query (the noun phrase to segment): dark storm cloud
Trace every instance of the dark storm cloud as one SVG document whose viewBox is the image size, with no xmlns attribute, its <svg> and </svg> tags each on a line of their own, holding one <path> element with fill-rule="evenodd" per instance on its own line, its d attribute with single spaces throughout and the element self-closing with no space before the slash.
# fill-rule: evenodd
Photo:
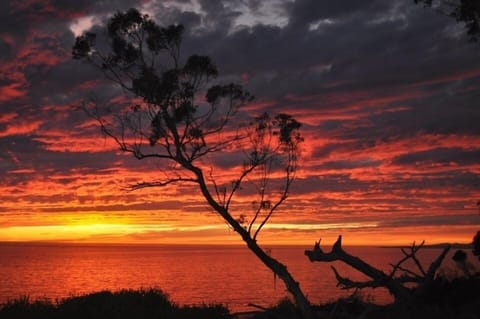
<svg viewBox="0 0 480 319">
<path fill-rule="evenodd" d="M 353 90 L 362 90 L 367 91 L 374 88 L 386 95 L 397 94 L 396 90 L 406 90 L 405 86 L 447 74 L 452 70 L 466 70 L 466 65 L 477 63 L 474 54 L 465 51 L 469 45 L 464 39 L 441 39 L 444 35 L 439 27 L 453 22 L 447 18 L 427 12 L 409 3 L 396 1 L 386 2 L 347 2 L 327 8 L 324 1 L 297 1 L 286 6 L 292 23 L 285 27 L 258 25 L 229 32 L 224 28 L 186 39 L 187 48 L 212 55 L 223 73 L 239 75 L 245 73 L 250 75 L 249 84 L 253 92 L 261 92 L 263 98 L 284 96 L 290 94 L 317 94 L 317 108 L 327 108 L 322 102 L 322 92 L 345 92 Z M 342 16 L 342 21 L 320 26 L 315 30 L 308 30 L 308 23 L 328 16 L 335 17 Z M 300 21 L 304 27 L 298 27 Z"/>
<path fill-rule="evenodd" d="M 374 176 L 364 180 L 359 176 L 349 173 L 347 169 L 341 168 L 340 172 L 345 173 L 331 173 L 314 175 L 298 179 L 295 183 L 295 190 L 304 194 L 324 194 L 327 196 L 331 193 L 339 192 L 346 194 L 364 193 L 368 201 L 372 199 L 367 194 L 378 195 L 381 202 L 395 203 L 396 199 L 392 198 L 393 193 L 406 199 L 399 200 L 403 203 L 413 200 L 410 192 L 412 191 L 421 193 L 433 191 L 450 190 L 450 196 L 461 196 L 464 200 L 474 196 L 480 186 L 480 175 L 469 172 L 464 172 L 460 169 L 446 172 L 440 170 L 437 172 L 421 172 L 412 173 L 415 178 L 405 178 L 405 172 L 398 172 L 392 171 L 388 176 L 388 181 L 380 176 L 376 178 Z M 332 169 L 338 166 L 336 163 L 331 165 Z M 346 201 L 353 200 L 347 196 Z M 314 165 L 311 169 L 315 171 L 316 167 Z M 340 198 L 335 200 L 341 202 Z"/>
<path fill-rule="evenodd" d="M 331 174 L 319 176 L 309 176 L 309 177 L 300 179 L 296 181 L 295 187 L 301 190 L 305 194 L 313 194 L 331 192 L 340 192 L 363 191 L 368 191 L 371 184 L 367 182 L 360 181 L 351 177 L 348 173 L 343 174 L 337 173 L 339 174 Z"/>
<path fill-rule="evenodd" d="M 478 124 L 478 110 L 474 108 L 475 104 L 470 101 L 471 97 L 478 94 L 474 93 L 466 101 L 460 97 L 439 96 L 435 97 L 423 98 L 411 103 L 410 109 L 402 110 L 391 112 L 387 111 L 382 113 L 370 116 L 367 114 L 364 119 L 370 124 L 366 125 L 356 125 L 357 120 L 345 120 L 337 127 L 329 132 L 347 139 L 357 139 L 357 145 L 363 148 L 368 148 L 375 145 L 375 140 L 380 141 L 385 141 L 394 138 L 414 136 L 421 133 L 438 134 L 445 134 L 476 135 L 480 134 L 480 127 Z M 318 150 L 316 153 L 320 154 L 323 150 Z M 402 103 L 396 103 L 398 106 Z"/>
<path fill-rule="evenodd" d="M 99 1 L 93 0 L 71 1 L 58 0 L 54 0 L 50 2 L 53 7 L 60 11 L 74 12 L 76 15 L 93 14 L 97 14 L 112 13 L 116 11 L 121 11 L 126 10 L 133 7 L 137 7 L 141 5 L 143 1 L 139 0 L 105 0 Z"/>
<path fill-rule="evenodd" d="M 381 161 L 377 160 L 373 160 L 368 158 L 362 158 L 364 159 L 352 160 L 344 160 L 328 161 L 317 167 L 317 168 L 322 169 L 322 168 L 326 169 L 343 170 L 347 170 L 355 168 L 370 167 L 376 167 L 380 165 Z"/>
<path fill-rule="evenodd" d="M 204 19 L 209 28 L 212 28 L 215 32 L 222 31 L 224 32 L 229 30 L 231 27 L 233 22 L 241 13 L 237 10 L 235 5 L 239 1 L 209 0 L 200 0 L 199 2 L 203 11 L 207 14 Z M 232 4 L 234 5 L 227 5 Z"/>
<path fill-rule="evenodd" d="M 42 152 L 40 144 L 31 140 L 31 138 L 24 136 L 10 136 L 8 137 L 0 138 L 0 145 L 2 145 L 0 155 L 0 176 L 5 176 L 11 171 L 23 168 L 21 164 L 21 160 L 31 162 Z M 20 176 L 23 180 L 28 178 L 28 176 Z M 2 180 L 2 184 L 5 183 L 6 178 Z"/>
<path fill-rule="evenodd" d="M 415 164 L 422 165 L 428 163 L 441 164 L 466 165 L 478 163 L 480 158 L 480 149 L 467 150 L 460 148 L 436 148 L 428 150 L 401 155 L 393 159 L 393 164 L 406 165 L 404 164 L 410 165 Z"/>
<path fill-rule="evenodd" d="M 438 25 L 449 19 L 431 13 L 404 1 L 369 1 L 365 2 L 347 1 L 336 3 L 303 0 L 284 4 L 285 13 L 289 18 L 289 24 L 285 27 L 258 25 L 238 30 L 231 29 L 233 22 L 239 15 L 235 1 L 200 1 L 204 14 L 203 19 L 198 13 L 181 11 L 175 8 L 166 9 L 165 5 L 157 5 L 157 15 L 168 23 L 178 21 L 198 27 L 202 19 L 209 25 L 200 35 L 190 35 L 186 40 L 187 51 L 197 51 L 213 55 L 221 71 L 234 74 L 249 73 L 251 78 L 252 91 L 261 93 L 262 98 L 294 94 L 301 95 L 315 92 L 320 103 L 303 106 L 310 108 L 329 108 L 335 106 L 322 104 L 322 92 L 328 87 L 332 91 L 340 93 L 354 89 L 368 90 L 372 88 L 385 90 L 385 95 L 398 93 L 392 87 L 425 80 L 426 70 L 441 75 L 450 69 L 461 69 L 468 64 L 461 57 L 474 61 L 474 56 L 461 50 L 469 45 L 462 39 L 446 39 L 439 41 L 429 34 L 441 35 Z M 97 76 L 87 68 L 77 68 L 78 63 L 68 60 L 51 68 L 43 65 L 31 66 L 25 70 L 25 75 L 32 88 L 29 93 L 34 100 L 41 98 L 42 92 L 52 92 L 51 99 L 66 92 L 71 92 L 78 84 Z M 127 5 L 133 6 L 132 2 L 98 2 L 66 3 L 59 1 L 51 4 L 59 10 L 89 14 L 125 9 Z M 411 131 L 412 115 L 418 120 L 418 114 L 406 114 L 398 113 L 372 118 L 372 122 L 385 124 L 389 127 L 405 127 L 404 131 Z M 60 43 L 44 39 L 39 48 L 52 50 L 58 44 L 68 55 L 73 36 L 66 34 Z M 376 131 L 382 131 L 386 134 L 398 134 L 395 129 L 390 133 L 379 125 L 372 125 L 371 129 L 363 130 L 362 134 L 378 136 Z M 26 17 L 36 10 L 47 12 L 40 3 L 18 11 Z M 309 30 L 309 25 L 322 19 L 332 19 L 332 24 L 321 25 L 316 29 Z M 435 125 L 441 127 L 449 118 L 450 112 L 444 112 Z M 465 120 L 473 118 L 471 113 L 457 120 L 463 125 Z M 418 130 L 425 129 L 424 124 L 430 125 L 422 120 L 417 124 Z M 462 49 L 457 50 L 447 41 L 455 41 Z M 422 61 L 421 69 L 410 61 Z M 331 66 L 322 70 L 319 64 Z M 388 117 L 399 119 L 392 122 Z"/>
<path fill-rule="evenodd" d="M 436 226 L 459 225 L 476 225 L 478 222 L 478 216 L 471 214 L 453 214 L 455 215 L 438 216 L 440 215 L 430 216 L 412 216 L 408 218 L 393 218 L 384 221 L 380 221 L 379 227 L 404 227 L 420 225 L 429 226 Z"/>
<path fill-rule="evenodd" d="M 12 36 L 24 35 L 28 29 L 29 25 L 28 21 L 29 15 L 35 12 L 35 8 L 24 9 L 26 10 L 15 9 L 11 1 L 0 1 L 0 17 L 2 22 L 0 30 Z"/>
<path fill-rule="evenodd" d="M 308 26 L 311 22 L 316 22 L 321 19 L 340 19 L 343 17 L 354 14 L 360 10 L 365 11 L 373 11 L 374 7 L 386 2 L 382 1 L 335 1 L 301 0 L 291 2 L 287 2 L 285 5 L 285 9 L 288 13 L 290 18 L 290 25 L 301 25 Z"/>
<path fill-rule="evenodd" d="M 321 160 L 325 158 L 329 158 L 333 156 L 336 152 L 347 152 L 354 150 L 368 150 L 376 145 L 376 141 L 374 136 L 367 136 L 363 138 L 357 136 L 355 140 L 346 142 L 330 143 L 325 144 L 313 150 L 312 155 L 311 153 L 312 158 Z M 323 135 L 327 134 L 338 135 L 344 136 L 345 132 L 338 133 L 334 130 L 328 131 L 322 130 L 318 133 Z M 339 165 L 333 163 L 337 161 L 354 162 L 354 160 L 344 159 L 339 159 L 334 161 L 328 161 L 329 164 L 334 165 Z M 330 166 L 323 163 L 321 167 L 314 166 L 316 168 L 320 168 L 322 167 L 327 168 Z M 372 159 L 370 164 L 378 164 Z M 351 166 L 355 166 L 353 162 Z"/>
<path fill-rule="evenodd" d="M 8 39 L 2 38 L 0 38 L 0 61 L 4 61 L 12 58 L 14 54 L 13 43 L 9 43 Z"/>
<path fill-rule="evenodd" d="M 134 168 L 138 166 L 137 160 L 124 156 L 117 157 L 113 156 L 111 151 L 106 151 L 93 153 L 89 152 L 79 152 L 71 151 L 67 152 L 51 151 L 48 150 L 48 144 L 40 141 L 38 136 L 33 134 L 29 136 L 25 135 L 12 135 L 0 138 L 0 145 L 2 145 L 2 151 L 0 154 L 0 176 L 4 176 L 2 185 L 13 185 L 27 181 L 32 178 L 32 174 L 46 178 L 57 176 L 66 176 L 73 175 L 72 180 L 67 177 L 62 180 L 56 179 L 58 183 L 67 183 L 72 182 L 81 174 L 87 175 L 91 174 L 96 175 L 110 175 L 116 171 L 123 169 Z M 142 167 L 146 170 L 154 168 L 146 163 Z M 101 144 L 105 141 L 100 136 L 95 143 Z M 76 142 L 72 139 L 72 147 Z M 160 166 L 154 165 L 156 169 Z"/>
<path fill-rule="evenodd" d="M 2 146 L 1 158 L 10 164 L 8 169 L 0 173 L 5 175 L 8 171 L 21 168 L 35 170 L 39 172 L 55 170 L 67 173 L 72 169 L 85 169 L 85 172 L 105 169 L 109 168 L 111 156 L 110 152 L 105 152 L 102 154 L 97 154 L 93 155 L 88 153 L 62 152 L 50 152 L 46 150 L 46 144 L 36 140 L 34 135 L 29 136 L 23 135 L 11 135 L 11 136 L 0 138 L 0 143 Z"/>
<path fill-rule="evenodd" d="M 1 156 L 5 159 L 9 157 L 7 154 L 10 152 L 17 154 L 21 154 L 24 158 L 31 158 L 35 156 L 42 150 L 43 143 L 38 142 L 33 140 L 31 136 L 27 136 L 22 134 L 23 135 L 12 135 L 5 137 L 0 138 L 0 142 L 2 146 Z"/>
</svg>

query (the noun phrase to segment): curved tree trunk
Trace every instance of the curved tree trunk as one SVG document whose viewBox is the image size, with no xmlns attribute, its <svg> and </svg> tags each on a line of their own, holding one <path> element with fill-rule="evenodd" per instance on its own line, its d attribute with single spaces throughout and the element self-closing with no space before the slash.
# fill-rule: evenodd
<svg viewBox="0 0 480 319">
<path fill-rule="evenodd" d="M 194 166 L 190 163 L 184 163 L 186 167 L 193 172 L 194 172 L 198 179 L 199 186 L 204 197 L 208 203 L 216 212 L 220 214 L 225 221 L 241 236 L 243 241 L 246 243 L 248 248 L 277 276 L 285 283 L 287 289 L 291 294 L 304 319 L 314 319 L 315 317 L 312 309 L 308 300 L 302 291 L 298 283 L 293 277 L 287 269 L 287 267 L 266 253 L 251 236 L 249 232 L 238 223 L 228 211 L 227 209 L 216 202 L 209 191 L 202 173 L 200 169 Z"/>
<path fill-rule="evenodd" d="M 301 312 L 304 319 L 311 319 L 315 318 L 312 309 L 308 300 L 300 288 L 299 284 L 293 277 L 288 270 L 286 266 L 281 263 L 267 254 L 265 252 L 257 243 L 257 242 L 249 237 L 247 232 L 247 237 L 243 236 L 245 235 L 241 233 L 242 239 L 246 242 L 248 247 L 265 265 L 285 283 L 287 290 L 291 293 L 295 300 L 296 304 Z"/>
</svg>

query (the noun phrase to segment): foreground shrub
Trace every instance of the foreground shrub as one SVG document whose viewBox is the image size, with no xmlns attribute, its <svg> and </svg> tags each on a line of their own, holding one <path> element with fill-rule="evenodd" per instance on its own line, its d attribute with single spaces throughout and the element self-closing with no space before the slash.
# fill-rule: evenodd
<svg viewBox="0 0 480 319">
<path fill-rule="evenodd" d="M 374 304 L 369 296 L 365 296 L 356 291 L 350 296 L 313 307 L 315 313 L 318 318 L 341 319 L 355 319 L 359 318 L 372 319 L 424 319 L 428 318 L 443 319 L 462 319 L 479 318 L 480 310 L 480 277 L 461 277 L 450 280 L 443 277 L 437 277 L 427 291 L 419 298 L 407 303 L 394 303 L 387 305 L 380 305 Z M 287 299 L 280 301 L 277 305 L 255 314 L 252 318 L 257 319 L 285 318 L 292 319 L 301 319 L 301 316 L 294 304 Z"/>
<path fill-rule="evenodd" d="M 225 319 L 232 318 L 227 308 L 221 305 L 205 305 L 201 306 L 184 306 L 178 309 L 172 316 L 172 318 L 177 319 L 186 319 L 190 318 L 201 319 L 209 319 L 213 318 L 220 319 Z"/>
<path fill-rule="evenodd" d="M 55 306 L 48 301 L 44 300 L 38 300 L 32 301 L 27 297 L 23 297 L 21 298 L 9 301 L 0 309 L 0 318 L 11 319 L 42 319 L 53 318 L 55 310 Z"/>
<path fill-rule="evenodd" d="M 7 302 L 0 310 L 0 319 L 6 319 L 127 319 L 218 319 L 227 319 L 232 317 L 226 307 L 219 305 L 187 306 L 179 306 L 171 302 L 166 294 L 156 288 L 148 290 L 122 290 L 117 292 L 103 291 L 81 296 L 70 297 L 54 303 L 47 300 L 41 300 L 31 301 L 26 297 Z"/>
</svg>

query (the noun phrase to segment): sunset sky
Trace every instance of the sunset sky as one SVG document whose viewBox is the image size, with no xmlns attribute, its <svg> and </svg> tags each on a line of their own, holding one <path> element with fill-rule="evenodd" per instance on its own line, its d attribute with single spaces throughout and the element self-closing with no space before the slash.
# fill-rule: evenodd
<svg viewBox="0 0 480 319">
<path fill-rule="evenodd" d="M 243 84 L 257 98 L 243 110 L 252 117 L 264 111 L 291 113 L 302 123 L 303 144 L 299 171 L 289 199 L 273 218 L 259 238 L 261 243 L 310 245 L 320 238 L 330 241 L 343 233 L 345 244 L 407 244 L 414 241 L 441 242 L 469 242 L 480 227 L 479 202 L 480 195 L 480 43 L 470 43 L 462 24 L 429 8 L 414 4 L 413 0 L 331 1 L 307 0 L 241 0 L 113 1 L 7 0 L 0 3 L 0 241 L 56 241 L 128 243 L 239 243 L 239 237 L 207 207 L 197 191 L 189 186 L 128 191 L 125 186 L 157 177 L 162 163 L 139 161 L 121 153 L 113 142 L 103 137 L 97 125 L 78 106 L 91 95 L 109 104 L 122 100 L 123 93 L 93 68 L 70 57 L 75 37 L 85 31 L 104 32 L 105 22 L 114 12 L 134 7 L 154 18 L 160 24 L 182 23 L 185 27 L 182 57 L 195 53 L 210 55 L 215 62 L 223 79 Z M 232 172 L 243 161 L 237 155 L 224 152 L 216 170 Z"/>
</svg>

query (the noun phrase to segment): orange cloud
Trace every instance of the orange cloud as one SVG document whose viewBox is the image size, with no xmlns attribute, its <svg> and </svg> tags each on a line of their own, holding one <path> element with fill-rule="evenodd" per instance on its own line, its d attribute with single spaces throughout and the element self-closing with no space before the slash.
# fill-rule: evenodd
<svg viewBox="0 0 480 319">
<path fill-rule="evenodd" d="M 0 86 L 0 102 L 3 102 L 22 97 L 26 94 L 27 90 L 23 88 L 21 84 L 14 83 L 6 86 Z"/>
<path fill-rule="evenodd" d="M 13 135 L 21 135 L 30 134 L 34 132 L 42 125 L 44 121 L 40 120 L 33 120 L 29 121 L 23 120 L 21 120 L 17 123 L 12 123 L 7 125 L 5 129 L 0 131 L 0 137 L 3 137 Z"/>
</svg>

